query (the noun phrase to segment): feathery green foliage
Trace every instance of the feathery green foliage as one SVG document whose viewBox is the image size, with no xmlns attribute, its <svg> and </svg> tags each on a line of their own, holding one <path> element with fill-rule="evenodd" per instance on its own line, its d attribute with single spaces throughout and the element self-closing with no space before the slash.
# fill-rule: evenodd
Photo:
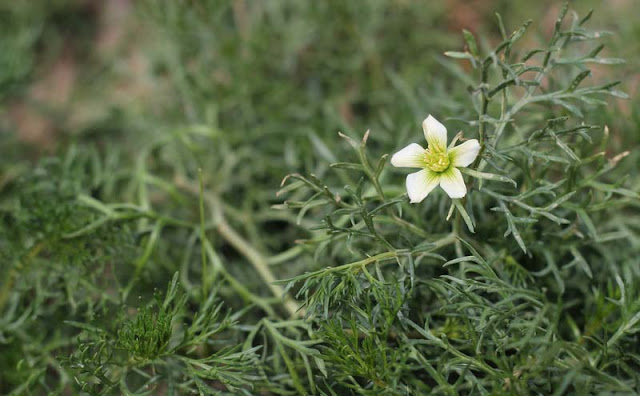
<svg viewBox="0 0 640 396">
<path fill-rule="evenodd" d="M 0 103 L 4 131 L 0 178 L 0 394 L 423 395 L 634 394 L 639 392 L 637 332 L 640 328 L 637 148 L 638 127 L 637 102 L 625 94 L 638 58 L 625 63 L 615 55 L 635 56 L 623 50 L 635 26 L 631 20 L 616 28 L 620 38 L 590 28 L 592 12 L 579 16 L 565 4 L 545 35 L 530 21 L 511 29 L 515 12 L 498 13 L 489 25 L 455 34 L 447 32 L 445 4 L 394 1 L 346 2 L 142 1 L 131 10 L 142 22 L 129 30 L 132 48 L 123 44 L 112 53 L 88 49 L 93 25 L 82 20 L 91 13 L 71 0 L 60 0 L 48 5 L 0 5 L 1 26 Z M 402 171 L 389 166 L 389 155 L 421 137 L 420 122 L 430 112 L 462 139 L 477 138 L 482 146 L 477 161 L 463 171 L 469 194 L 454 201 L 437 189 L 421 204 L 408 204 Z M 68 108 L 40 104 L 57 134 L 57 155 L 26 161 L 33 151 L 17 140 L 21 126 L 15 104 L 35 102 L 28 88 L 65 37 L 68 24 L 87 37 L 75 37 L 72 51 L 82 64 L 76 76 L 80 82 Z M 128 70 L 145 76 L 129 77 L 113 59 L 144 59 Z"/>
</svg>

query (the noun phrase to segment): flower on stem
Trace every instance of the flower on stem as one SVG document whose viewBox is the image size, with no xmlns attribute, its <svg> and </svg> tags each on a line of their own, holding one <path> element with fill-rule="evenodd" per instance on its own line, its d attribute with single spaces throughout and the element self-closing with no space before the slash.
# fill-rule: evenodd
<svg viewBox="0 0 640 396">
<path fill-rule="evenodd" d="M 428 145 L 427 150 L 414 142 L 393 155 L 391 159 L 391 164 L 396 167 L 422 168 L 422 170 L 408 175 L 406 181 L 406 187 L 411 203 L 418 203 L 425 199 L 432 190 L 439 185 L 452 199 L 465 197 L 467 190 L 461 172 L 457 168 L 466 167 L 473 163 L 480 150 L 480 145 L 477 139 L 470 139 L 459 145 L 454 147 L 456 139 L 447 148 L 447 130 L 442 124 L 430 115 L 422 123 L 424 132 Z"/>
</svg>

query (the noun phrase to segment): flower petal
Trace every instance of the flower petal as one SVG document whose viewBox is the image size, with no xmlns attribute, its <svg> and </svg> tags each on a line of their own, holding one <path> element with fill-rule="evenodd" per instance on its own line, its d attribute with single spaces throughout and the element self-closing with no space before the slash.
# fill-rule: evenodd
<svg viewBox="0 0 640 396">
<path fill-rule="evenodd" d="M 401 167 L 420 168 L 424 167 L 424 157 L 425 149 L 418 144 L 412 143 L 394 154 L 391 159 L 391 164 L 396 167 Z"/>
<path fill-rule="evenodd" d="M 445 192 L 453 199 L 457 198 L 461 198 L 465 196 L 467 192 L 466 186 L 461 173 L 457 168 L 452 166 L 446 171 L 441 174 L 440 185 Z"/>
<path fill-rule="evenodd" d="M 422 170 L 408 175 L 406 181 L 406 186 L 409 198 L 411 203 L 418 203 L 425 199 L 430 192 L 440 183 L 440 174 L 426 169 Z"/>
<path fill-rule="evenodd" d="M 453 148 L 448 151 L 449 155 L 450 163 L 455 167 L 466 167 L 474 162 L 480 150 L 480 145 L 477 139 L 471 139 Z"/>
<path fill-rule="evenodd" d="M 430 114 L 422 123 L 423 128 L 425 137 L 428 143 L 428 148 L 434 151 L 445 152 L 447 145 L 447 131 L 443 124 L 442 124 L 433 117 Z"/>
</svg>

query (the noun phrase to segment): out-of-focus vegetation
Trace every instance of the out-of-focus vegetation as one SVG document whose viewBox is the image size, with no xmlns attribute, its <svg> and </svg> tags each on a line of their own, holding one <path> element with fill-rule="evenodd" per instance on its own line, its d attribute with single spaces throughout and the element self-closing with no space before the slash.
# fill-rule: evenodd
<svg viewBox="0 0 640 396">
<path fill-rule="evenodd" d="M 360 184 L 347 165 L 337 171 L 330 164 L 358 161 L 358 155 L 337 131 L 357 139 L 370 129 L 365 155 L 372 162 L 420 138 L 419 122 L 431 112 L 447 124 L 451 136 L 459 129 L 476 138 L 478 111 L 469 99 L 478 75 L 469 62 L 444 57 L 444 51 L 469 49 L 461 30 L 472 31 L 481 50 L 489 51 L 503 40 L 495 13 L 500 13 L 508 36 L 529 19 L 534 20 L 517 45 L 524 49 L 543 48 L 553 33 L 563 3 L 495 0 L 382 1 L 109 0 L 59 0 L 0 2 L 0 394 L 164 394 L 388 394 L 630 394 L 639 391 L 637 333 L 640 324 L 638 207 L 640 31 L 634 0 L 572 2 L 565 22 L 596 9 L 588 25 L 605 46 L 598 57 L 627 60 L 592 64 L 583 84 L 595 86 L 616 80 L 631 99 L 597 97 L 607 105 L 559 103 L 531 107 L 522 130 L 512 127 L 513 134 L 543 129 L 547 118 L 568 116 L 597 128 L 592 147 L 581 138 L 567 142 L 585 158 L 604 150 L 604 155 L 578 166 L 518 174 L 520 187 L 544 178 L 559 180 L 565 171 L 579 181 L 585 169 L 612 168 L 564 207 L 570 225 L 538 227 L 504 208 L 494 211 L 472 191 L 467 205 L 485 208 L 487 213 L 474 213 L 478 229 L 470 244 L 450 241 L 435 253 L 431 244 L 451 228 L 445 220 L 450 201 L 439 195 L 423 206 L 407 205 L 402 174 L 383 168 L 383 202 L 375 202 L 375 185 Z M 419 260 L 398 258 L 398 272 L 381 265 L 364 271 L 337 271 L 303 286 L 301 274 L 356 261 L 364 269 L 387 244 L 425 251 Z M 375 216 L 327 207 L 336 192 L 350 205 L 386 214 L 368 231 L 355 227 Z M 276 196 L 287 174 L 305 175 L 319 194 L 309 201 L 292 186 Z M 399 226 L 398 233 L 377 238 L 375 230 L 387 227 L 383 220 Z M 571 80 L 544 80 L 542 89 L 568 86 Z M 530 162 L 564 161 L 553 154 Z M 533 245 L 524 253 L 515 234 Z M 335 299 L 317 292 L 331 290 Z M 508 305 L 521 298 L 529 304 Z"/>
</svg>

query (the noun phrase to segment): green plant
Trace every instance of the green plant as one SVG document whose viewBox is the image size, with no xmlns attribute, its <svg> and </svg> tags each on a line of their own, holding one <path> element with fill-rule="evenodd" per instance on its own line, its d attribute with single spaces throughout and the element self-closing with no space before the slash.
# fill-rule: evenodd
<svg viewBox="0 0 640 396">
<path fill-rule="evenodd" d="M 102 26 L 99 7 L 64 0 L 45 5 L 0 5 L 0 11 L 39 23 L 8 24 L 0 44 L 19 67 L 0 70 L 1 130 L 19 130 L 13 100 L 31 102 L 29 86 L 55 57 L 62 41 L 77 55 L 78 78 L 71 107 L 47 111 L 59 144 L 57 154 L 31 162 L 25 145 L 0 135 L 0 385 L 0 394 L 229 394 L 300 395 L 633 394 L 639 392 L 637 334 L 640 318 L 637 259 L 640 248 L 638 235 L 637 120 L 612 100 L 628 98 L 606 75 L 620 73 L 626 90 L 637 62 L 630 50 L 628 67 L 599 44 L 604 39 L 615 55 L 633 40 L 633 18 L 619 18 L 621 39 L 587 29 L 591 13 L 581 19 L 564 7 L 549 32 L 536 37 L 529 22 L 510 33 L 501 18 L 462 34 L 463 50 L 451 51 L 458 39 L 447 32 L 450 9 L 442 2 L 367 1 L 349 2 L 137 1 L 133 26 L 119 26 L 128 33 L 111 55 L 99 51 L 90 32 Z M 392 154 L 423 137 L 419 122 L 431 112 L 450 130 L 449 140 L 479 140 L 478 159 L 462 170 L 468 193 L 455 200 L 436 188 L 419 205 L 408 201 L 403 171 L 388 165 Z M 508 20 L 530 7 L 504 14 Z M 638 109 L 633 97 L 623 105 Z"/>
<path fill-rule="evenodd" d="M 617 344 L 629 345 L 637 328 L 638 296 L 624 292 L 638 281 L 629 273 L 634 254 L 611 258 L 610 246 L 630 243 L 629 223 L 622 218 L 638 201 L 639 194 L 607 179 L 627 152 L 605 158 L 609 132 L 583 122 L 584 111 L 603 104 L 602 96 L 628 97 L 615 89 L 619 82 L 583 86 L 590 73 L 588 64 L 620 64 L 620 59 L 598 57 L 602 44 L 589 49 L 588 43 L 601 36 L 583 28 L 591 14 L 563 24 L 568 8 L 565 4 L 546 47 L 519 51 L 518 44 L 530 22 L 508 35 L 498 14 L 503 40 L 497 47 L 481 52 L 472 33 L 465 31 L 466 52 L 445 52 L 448 57 L 469 61 L 473 69 L 471 75 L 460 74 L 471 96 L 470 108 L 478 113 L 474 120 L 467 111 L 450 119 L 476 129 L 482 146 L 477 161 L 462 173 L 477 179 L 467 197 L 451 200 L 444 194 L 431 193 L 423 203 L 408 207 L 392 188 L 383 188 L 398 178 L 384 173 L 385 155 L 372 167 L 366 153 L 366 141 L 373 139 L 368 132 L 359 145 L 347 138 L 357 153 L 358 162 L 333 164 L 334 169 L 345 169 L 361 181 L 346 183 L 345 193 L 314 176 L 292 175 L 284 190 L 292 197 L 287 206 L 305 213 L 322 210 L 326 219 L 317 227 L 327 234 L 312 240 L 319 263 L 332 256 L 329 267 L 300 275 L 286 281 L 303 301 L 310 319 L 317 322 L 318 336 L 330 345 L 332 368 L 359 394 L 443 393 L 560 393 L 570 390 L 579 394 L 607 390 L 633 393 L 636 389 L 635 354 Z M 588 314 L 598 298 L 586 290 L 610 287 L 616 277 L 623 300 L 616 298 L 620 311 L 607 313 L 595 330 Z M 626 270 L 626 284 L 619 275 Z M 387 368 L 389 357 L 395 363 Z"/>
</svg>

